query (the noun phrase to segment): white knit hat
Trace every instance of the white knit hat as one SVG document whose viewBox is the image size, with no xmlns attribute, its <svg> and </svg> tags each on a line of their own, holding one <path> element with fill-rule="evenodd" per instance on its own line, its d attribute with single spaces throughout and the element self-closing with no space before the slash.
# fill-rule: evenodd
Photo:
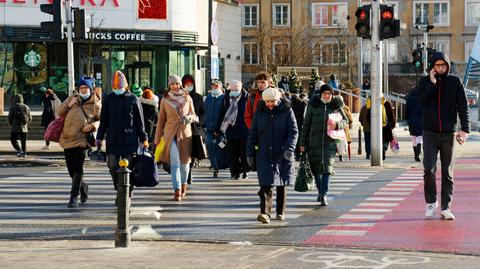
<svg viewBox="0 0 480 269">
<path fill-rule="evenodd" d="M 262 93 L 262 98 L 264 101 L 279 100 L 280 100 L 281 96 L 281 94 L 279 90 L 275 88 L 266 88 Z"/>
<path fill-rule="evenodd" d="M 181 79 L 178 75 L 170 75 L 168 78 L 168 85 L 171 85 L 173 83 L 177 83 L 182 84 Z"/>
</svg>

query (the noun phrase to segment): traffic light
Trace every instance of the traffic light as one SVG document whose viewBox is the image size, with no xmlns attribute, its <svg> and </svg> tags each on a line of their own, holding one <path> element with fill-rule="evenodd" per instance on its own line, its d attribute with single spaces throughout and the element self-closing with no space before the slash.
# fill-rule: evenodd
<svg viewBox="0 0 480 269">
<path fill-rule="evenodd" d="M 64 10 L 62 4 L 62 0 L 54 0 L 49 4 L 41 4 L 40 6 L 41 12 L 49 14 L 53 16 L 53 21 L 47 21 L 41 22 L 41 28 L 50 32 L 51 37 L 54 39 L 63 39 L 63 23 L 62 23 L 64 15 Z"/>
<path fill-rule="evenodd" d="M 87 19 L 87 17 L 84 9 L 78 9 L 74 10 L 74 27 L 75 39 L 85 39 L 87 38 L 87 34 L 90 30 L 88 26 Z"/>
<path fill-rule="evenodd" d="M 395 18 L 394 7 L 392 6 L 384 5 L 380 5 L 380 28 L 379 30 L 380 40 L 392 38 L 396 37 L 400 35 L 400 20 L 396 20 Z"/>
<path fill-rule="evenodd" d="M 366 5 L 364 6 L 358 7 L 356 13 L 355 11 L 355 15 L 357 18 L 357 22 L 355 26 L 355 28 L 357 31 L 357 36 L 365 39 L 369 39 L 371 38 L 370 27 L 370 15 L 371 5 Z"/>
<path fill-rule="evenodd" d="M 421 69 L 422 67 L 423 62 L 422 57 L 422 49 L 420 48 L 418 48 L 412 52 L 412 64 L 417 71 Z"/>
</svg>

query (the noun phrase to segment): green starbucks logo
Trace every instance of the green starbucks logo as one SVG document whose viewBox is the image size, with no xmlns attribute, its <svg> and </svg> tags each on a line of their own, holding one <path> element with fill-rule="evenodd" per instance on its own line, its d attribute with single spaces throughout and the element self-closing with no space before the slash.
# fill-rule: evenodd
<svg viewBox="0 0 480 269">
<path fill-rule="evenodd" d="M 35 67 L 39 65 L 40 63 L 41 58 L 39 53 L 37 50 L 31 49 L 24 54 L 24 63 L 30 67 Z"/>
</svg>

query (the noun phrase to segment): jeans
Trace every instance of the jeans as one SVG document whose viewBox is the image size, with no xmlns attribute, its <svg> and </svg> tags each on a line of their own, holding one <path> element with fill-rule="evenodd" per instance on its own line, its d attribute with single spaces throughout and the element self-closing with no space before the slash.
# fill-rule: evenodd
<svg viewBox="0 0 480 269">
<path fill-rule="evenodd" d="M 206 144 L 208 155 L 211 165 L 211 167 L 215 169 L 217 167 L 216 163 L 215 152 L 215 137 L 212 132 L 208 132 L 207 130 L 206 137 Z"/>
<path fill-rule="evenodd" d="M 189 163 L 183 164 L 181 164 L 179 150 L 177 145 L 176 140 L 173 140 L 170 149 L 170 157 L 171 177 L 172 181 L 173 189 L 174 190 L 180 189 L 181 185 L 186 184 L 189 172 L 189 167 L 190 169 Z"/>
<path fill-rule="evenodd" d="M 453 196 L 453 172 L 454 166 L 453 149 L 455 138 L 453 133 L 444 134 L 425 131 L 423 133 L 423 145 L 424 157 L 423 161 L 424 171 L 424 191 L 426 203 L 435 203 L 437 191 L 435 178 L 437 157 L 438 152 L 440 152 L 441 170 L 441 209 L 445 210 L 450 208 L 451 203 Z"/>
<path fill-rule="evenodd" d="M 330 175 L 328 174 L 316 174 L 315 176 L 314 174 L 315 180 L 315 181 L 319 195 L 323 196 L 327 195 L 329 186 L 329 179 Z"/>
<path fill-rule="evenodd" d="M 371 132 L 364 132 L 365 148 L 366 156 L 369 157 L 370 157 L 371 153 Z"/>
</svg>

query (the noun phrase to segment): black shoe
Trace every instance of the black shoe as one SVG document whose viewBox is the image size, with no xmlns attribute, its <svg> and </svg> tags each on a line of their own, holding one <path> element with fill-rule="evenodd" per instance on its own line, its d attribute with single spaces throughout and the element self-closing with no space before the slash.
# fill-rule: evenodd
<svg viewBox="0 0 480 269">
<path fill-rule="evenodd" d="M 415 157 L 415 161 L 420 162 L 421 162 L 421 159 L 419 157 Z"/>
<path fill-rule="evenodd" d="M 245 171 L 242 175 L 242 179 L 248 179 L 248 175 Z"/>
<path fill-rule="evenodd" d="M 88 198 L 88 191 L 89 187 L 86 183 L 85 185 L 85 189 L 84 190 L 80 189 L 80 200 L 82 204 L 85 204 L 87 202 Z"/>
<path fill-rule="evenodd" d="M 321 206 L 328 206 L 327 197 L 326 195 L 322 196 L 319 196 L 320 200 L 320 202 L 319 200 Z"/>
<path fill-rule="evenodd" d="M 370 155 L 366 155 L 366 159 L 370 159 Z"/>
<path fill-rule="evenodd" d="M 213 178 L 217 178 L 218 176 L 218 169 L 215 169 L 213 173 Z"/>
<path fill-rule="evenodd" d="M 78 198 L 77 197 L 73 197 L 71 196 L 68 204 L 68 208 L 77 208 L 78 206 L 78 200 L 77 200 Z"/>
<path fill-rule="evenodd" d="M 343 155 L 339 155 L 339 161 L 342 162 L 344 160 Z"/>
<path fill-rule="evenodd" d="M 192 183 L 192 177 L 191 176 L 187 178 L 187 183 L 190 184 Z"/>
</svg>

